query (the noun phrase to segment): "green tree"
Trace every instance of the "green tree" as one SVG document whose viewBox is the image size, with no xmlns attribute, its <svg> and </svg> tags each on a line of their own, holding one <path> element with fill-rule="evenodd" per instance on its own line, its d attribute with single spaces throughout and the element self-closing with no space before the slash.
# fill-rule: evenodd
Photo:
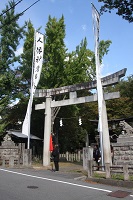
<svg viewBox="0 0 133 200">
<path fill-rule="evenodd" d="M 115 9 L 117 10 L 116 14 L 119 14 L 117 15 L 122 16 L 122 18 L 130 22 L 133 22 L 133 1 L 131 0 L 120 0 L 122 1 L 118 0 L 98 0 L 98 1 L 103 3 L 104 4 L 101 8 L 101 13 L 109 11 L 110 13 L 111 11 L 111 10 Z"/>
<path fill-rule="evenodd" d="M 29 89 L 31 85 L 31 78 L 32 66 L 33 52 L 34 36 L 34 28 L 32 23 L 30 22 L 32 21 L 27 21 L 29 22 L 26 22 L 27 29 L 25 31 L 25 35 L 23 49 L 23 53 L 21 55 L 21 64 L 19 68 L 19 72 L 21 76 L 21 87 L 22 85 L 21 90 L 23 95 L 25 95 L 29 94 Z"/>
<path fill-rule="evenodd" d="M 133 89 L 132 91 L 133 85 L 133 75 L 131 75 L 127 77 L 127 80 L 125 80 L 123 79 L 120 83 L 119 85 L 122 97 L 128 97 L 133 103 Z"/>
<path fill-rule="evenodd" d="M 10 123 L 7 119 L 7 116 L 10 109 L 10 104 L 16 99 L 19 89 L 19 80 L 17 76 L 17 67 L 16 67 L 19 61 L 19 56 L 16 56 L 15 53 L 20 42 L 20 41 L 23 37 L 24 30 L 24 26 L 22 27 L 19 26 L 18 22 L 17 22 L 20 16 L 19 14 L 15 14 L 15 9 L 14 4 L 15 6 L 15 1 L 13 0 L 14 1 L 9 1 L 9 2 L 4 10 L 2 10 L 2 14 L 0 16 L 0 23 L 1 21 L 0 30 L 0 38 L 1 36 L 0 45 L 0 89 L 1 87 L 0 94 L 0 114 L 2 118 L 1 123 L 3 123 L 0 129 L 2 130 Z"/>
<path fill-rule="evenodd" d="M 63 85 L 64 79 L 64 70 L 66 54 L 66 49 L 64 41 L 65 35 L 65 28 L 64 19 L 63 15 L 58 21 L 55 17 L 53 18 L 52 19 L 50 15 L 48 21 L 48 22 L 46 25 L 45 41 L 44 54 L 44 62 L 43 66 L 41 79 L 40 84 L 48 88 L 54 88 Z"/>
<path fill-rule="evenodd" d="M 133 116 L 133 94 L 132 90 L 133 84 L 133 77 L 132 75 L 128 77 L 126 78 L 128 79 L 122 79 L 117 85 L 113 86 L 107 87 L 105 91 L 108 92 L 113 92 L 120 91 L 120 97 L 119 99 L 115 99 L 109 100 L 107 102 L 107 109 L 108 119 L 110 120 L 125 119 L 129 118 Z M 118 123 L 118 128 L 114 131 L 118 132 L 118 134 L 120 133 L 119 120 Z"/>
<path fill-rule="evenodd" d="M 77 46 L 75 51 L 72 51 L 74 52 L 68 54 L 67 57 L 65 67 L 66 80 L 66 84 L 72 84 L 84 82 L 91 81 L 95 79 L 96 77 L 96 69 L 95 60 L 95 56 L 94 52 L 88 49 L 87 46 L 87 40 L 85 37 L 85 39 L 81 41 L 80 45 Z M 108 53 L 110 44 L 111 44 L 111 41 L 109 40 L 106 41 L 102 40 L 101 42 L 100 40 L 99 47 L 100 61 L 102 64 L 102 60 L 104 56 L 104 55 Z"/>
<path fill-rule="evenodd" d="M 104 56 L 108 54 L 109 50 L 109 48 L 112 42 L 109 40 L 106 41 L 102 40 L 101 40 L 99 44 L 99 55 L 100 63 L 102 63 L 102 60 Z"/>
<path fill-rule="evenodd" d="M 94 52 L 91 52 L 93 51 L 87 49 L 87 40 L 85 37 L 85 39 L 81 41 L 80 45 L 77 46 L 75 51 L 71 52 L 73 53 L 68 53 L 65 65 L 65 67 L 66 81 L 65 79 L 66 84 L 73 84 L 85 82 L 90 81 L 95 78 L 95 66 L 93 60 L 94 62 Z"/>
</svg>

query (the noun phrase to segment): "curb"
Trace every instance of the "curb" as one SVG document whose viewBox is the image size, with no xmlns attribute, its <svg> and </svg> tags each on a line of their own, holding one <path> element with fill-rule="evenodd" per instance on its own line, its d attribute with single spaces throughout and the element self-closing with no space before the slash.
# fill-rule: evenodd
<svg viewBox="0 0 133 200">
<path fill-rule="evenodd" d="M 77 177 L 73 179 L 75 180 L 80 180 L 85 181 L 86 180 L 86 176 L 80 176 L 82 177 Z"/>
<path fill-rule="evenodd" d="M 109 179 L 95 178 L 88 178 L 87 176 L 86 181 L 92 181 L 97 183 L 109 185 L 114 186 L 123 187 L 133 189 L 133 182 L 131 181 L 117 180 Z"/>
</svg>

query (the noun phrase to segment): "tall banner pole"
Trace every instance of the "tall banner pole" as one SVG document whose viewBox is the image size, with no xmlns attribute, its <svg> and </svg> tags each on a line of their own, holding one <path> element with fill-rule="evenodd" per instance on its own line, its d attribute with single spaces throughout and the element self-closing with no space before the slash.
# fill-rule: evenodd
<svg viewBox="0 0 133 200">
<path fill-rule="evenodd" d="M 92 5 L 93 25 L 95 38 L 95 51 L 96 69 L 97 89 L 98 97 L 98 101 L 99 119 L 99 129 L 100 139 L 101 155 L 102 161 L 102 165 L 103 167 L 104 163 L 110 163 L 111 165 L 111 158 L 110 143 L 108 127 L 108 122 L 107 117 L 106 106 L 103 94 L 103 90 L 101 80 L 100 64 L 99 55 L 99 39 L 100 21 L 100 15 L 99 13 L 93 4 Z"/>
<path fill-rule="evenodd" d="M 103 150 L 103 135 L 102 118 L 102 108 L 103 94 L 101 80 L 100 69 L 99 52 L 99 39 L 100 23 L 100 15 L 99 13 L 93 4 L 92 5 L 92 13 L 93 21 L 93 25 L 95 40 L 95 54 L 96 70 L 96 75 L 97 85 L 98 101 L 99 120 L 98 125 L 98 129 L 100 137 L 100 143 L 101 157 L 102 167 L 104 163 Z"/>
<path fill-rule="evenodd" d="M 27 111 L 22 127 L 22 133 L 28 136 L 28 141 L 27 148 L 30 149 L 30 125 L 31 117 L 32 107 L 33 99 L 35 92 L 37 86 L 40 79 L 40 77 L 42 66 L 43 61 L 44 43 L 44 35 L 40 33 L 37 31 L 35 31 L 34 36 L 33 54 L 32 67 L 31 79 L 31 83 L 30 98 L 28 104 Z"/>
<path fill-rule="evenodd" d="M 35 30 L 34 34 L 34 38 L 33 53 L 32 66 L 31 81 L 31 87 L 30 94 L 29 105 L 28 110 L 29 108 L 28 123 L 28 139 L 27 148 L 30 149 L 30 132 L 31 118 L 32 109 L 33 97 L 33 84 L 34 70 L 35 56 L 36 42 L 36 30 Z"/>
</svg>

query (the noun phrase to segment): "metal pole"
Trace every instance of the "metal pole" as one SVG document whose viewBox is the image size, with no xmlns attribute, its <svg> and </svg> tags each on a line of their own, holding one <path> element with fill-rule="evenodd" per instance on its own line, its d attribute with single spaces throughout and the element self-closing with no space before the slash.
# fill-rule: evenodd
<svg viewBox="0 0 133 200">
<path fill-rule="evenodd" d="M 104 165 L 104 163 L 110 163 L 111 165 L 111 159 L 110 142 L 109 138 L 108 123 L 107 117 L 106 106 L 105 101 L 103 96 L 103 92 L 101 80 L 100 67 L 99 50 L 99 39 L 100 21 L 100 15 L 97 10 L 92 3 L 94 25 L 95 41 L 95 51 L 96 69 L 96 73 L 97 85 L 98 101 L 99 119 L 99 125 L 100 139 L 100 143 L 102 155 L 102 165 Z"/>
<path fill-rule="evenodd" d="M 95 37 L 95 56 L 96 68 L 96 72 L 97 88 L 98 104 L 99 121 L 99 125 L 100 141 L 101 152 L 102 166 L 103 164 L 103 146 L 102 142 L 103 138 L 102 139 L 103 135 L 102 118 L 102 108 L 103 94 L 101 81 L 100 68 L 99 51 L 99 37 L 100 21 L 100 15 L 92 3 L 93 16 L 93 20 L 94 26 L 93 25 Z"/>
<path fill-rule="evenodd" d="M 34 39 L 33 52 L 32 67 L 31 82 L 30 98 L 29 100 L 28 111 L 29 111 L 28 114 L 29 112 L 28 119 L 28 141 L 27 148 L 30 149 L 30 130 L 31 116 L 32 109 L 33 97 L 33 90 L 32 92 L 33 86 L 33 80 L 34 68 L 34 64 L 35 58 L 34 60 L 35 54 L 35 47 L 36 49 L 35 45 L 36 41 L 36 36 L 35 38 L 36 34 L 36 30 L 35 29 L 34 35 Z"/>
</svg>

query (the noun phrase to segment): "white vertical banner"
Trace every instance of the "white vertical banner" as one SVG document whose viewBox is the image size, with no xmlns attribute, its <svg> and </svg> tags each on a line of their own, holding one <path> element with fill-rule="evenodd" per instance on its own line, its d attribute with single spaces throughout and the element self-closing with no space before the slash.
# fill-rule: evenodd
<svg viewBox="0 0 133 200">
<path fill-rule="evenodd" d="M 92 5 L 92 14 L 93 22 L 93 26 L 95 41 L 95 54 L 96 70 L 96 75 L 97 85 L 98 101 L 99 120 L 98 125 L 98 129 L 100 136 L 100 146 L 101 152 L 102 164 L 103 166 L 103 134 L 102 117 L 102 109 L 103 97 L 103 93 L 101 79 L 100 63 L 99 56 L 99 39 L 100 23 L 100 15 L 99 13 L 93 4 Z"/>
<path fill-rule="evenodd" d="M 40 79 L 41 72 L 42 68 L 43 59 L 44 45 L 44 35 L 36 31 L 35 30 L 34 38 L 33 55 L 32 66 L 31 83 L 30 98 L 28 103 L 26 115 L 22 126 L 22 134 L 24 134 L 28 136 L 28 150 L 30 147 L 30 121 L 32 109 L 33 96 L 34 96 L 36 88 Z"/>
<path fill-rule="evenodd" d="M 30 112 L 29 114 L 30 108 L 30 100 L 29 100 L 27 108 L 27 110 L 24 121 L 23 120 L 22 130 L 22 134 L 24 134 L 28 136 L 28 120 L 29 116 Z"/>
<path fill-rule="evenodd" d="M 31 92 L 33 96 L 34 96 L 36 88 L 40 79 L 41 72 L 42 68 L 43 59 L 44 45 L 44 35 L 36 31 L 35 34 L 35 42 L 34 55 L 33 70 L 32 83 L 31 88 Z"/>
</svg>

